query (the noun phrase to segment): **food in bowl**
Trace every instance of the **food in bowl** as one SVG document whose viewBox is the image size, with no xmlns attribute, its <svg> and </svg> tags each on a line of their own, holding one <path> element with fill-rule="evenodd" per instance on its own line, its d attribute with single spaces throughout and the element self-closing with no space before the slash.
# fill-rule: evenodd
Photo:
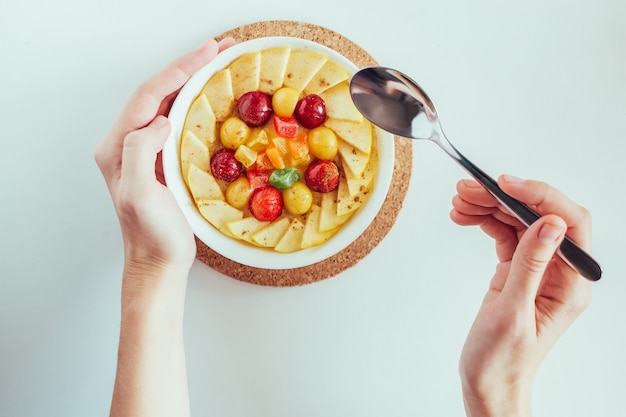
<svg viewBox="0 0 626 417">
<path fill-rule="evenodd" d="M 307 265 L 334 255 L 357 238 L 372 221 L 384 201 L 393 169 L 393 143 L 388 134 L 370 124 L 355 108 L 349 94 L 349 80 L 356 67 L 337 53 L 313 42 L 290 38 L 263 38 L 239 44 L 223 52 L 210 64 L 193 77 L 181 91 L 170 113 L 173 128 L 171 137 L 164 149 L 164 164 L 166 180 L 198 237 L 219 253 L 241 263 L 257 267 L 287 268 Z"/>
<path fill-rule="evenodd" d="M 183 177 L 198 209 L 204 218 L 222 233 L 230 237 L 280 252 L 292 252 L 322 244 L 332 237 L 367 199 L 374 186 L 374 178 L 378 165 L 374 127 L 355 108 L 349 93 L 349 72 L 319 52 L 285 46 L 247 53 L 239 57 L 208 80 L 188 111 L 182 134 L 180 154 Z"/>
</svg>

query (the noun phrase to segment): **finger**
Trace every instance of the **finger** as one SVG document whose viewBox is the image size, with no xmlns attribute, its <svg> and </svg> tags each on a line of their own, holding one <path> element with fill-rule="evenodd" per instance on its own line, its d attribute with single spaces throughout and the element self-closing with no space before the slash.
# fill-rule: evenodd
<svg viewBox="0 0 626 417">
<path fill-rule="evenodd" d="M 555 215 L 546 215 L 531 225 L 521 238 L 513 255 L 509 274 L 503 292 L 514 305 L 520 305 L 532 306 L 534 312 L 534 302 L 541 282 L 545 272 L 565 234 L 567 225 L 563 219 Z"/>
<path fill-rule="evenodd" d="M 227 37 L 222 39 L 218 42 L 219 53 L 229 48 L 237 43 L 237 42 L 234 38 L 230 37 Z"/>
<path fill-rule="evenodd" d="M 554 214 L 562 218 L 568 226 L 567 235 L 583 247 L 589 250 L 591 245 L 591 216 L 587 210 L 572 201 L 561 192 L 545 183 L 540 181 L 524 180 L 508 175 L 500 176 L 498 183 L 503 190 L 513 197 L 525 203 L 535 210 L 541 215 Z"/>
<path fill-rule="evenodd" d="M 220 46 L 213 40 L 209 40 L 198 48 L 175 61 L 151 79 L 145 82 L 134 94 L 126 105 L 111 131 L 96 147 L 94 156 L 109 186 L 111 181 L 119 177 L 120 173 L 122 142 L 128 133 L 145 126 L 152 121 L 159 112 L 164 110 L 163 106 L 167 106 L 167 100 L 172 100 L 176 93 L 192 74 L 208 63 L 216 55 L 218 48 L 230 45 L 231 41 L 227 40 L 224 45 Z"/>
<path fill-rule="evenodd" d="M 180 90 L 180 88 L 173 92 L 163 99 L 156 114 L 159 115 L 168 115 L 171 108 Z M 220 40 L 217 45 L 219 53 L 236 44 L 236 41 L 231 37 Z"/>
<path fill-rule="evenodd" d="M 468 214 L 483 214 L 488 211 L 497 219 L 506 224 L 521 229 L 522 224 L 517 217 L 512 214 L 498 202 L 496 198 L 477 182 L 473 180 L 466 179 L 460 181 L 457 185 L 458 196 L 467 204 L 464 208 L 459 205 L 459 210 Z M 470 209 L 471 205 L 476 206 Z"/>
<path fill-rule="evenodd" d="M 481 185 L 476 181 L 468 179 L 462 179 L 457 184 L 456 189 L 460 197 L 464 200 L 468 202 L 479 206 L 496 208 L 499 204 L 498 201 Z"/>
<path fill-rule="evenodd" d="M 170 131 L 170 125 L 168 119 L 162 116 L 158 116 L 153 122 L 143 129 L 136 130 L 127 135 L 124 140 L 122 152 L 122 162 L 120 178 L 120 184 L 122 184 L 134 193 L 143 190 L 148 190 L 154 186 L 156 180 L 155 171 L 155 163 L 157 158 L 157 154 L 161 151 Z"/>
<path fill-rule="evenodd" d="M 508 210 L 501 206 L 497 210 L 492 213 L 492 216 L 499 221 L 505 224 L 520 230 L 525 230 L 525 225 L 523 225 L 519 219 L 511 214 Z"/>
<path fill-rule="evenodd" d="M 470 215 L 486 215 L 491 214 L 498 209 L 497 208 L 491 207 L 486 207 L 481 205 L 477 205 L 469 202 L 465 200 L 458 194 L 453 197 L 452 202 L 453 208 L 463 214 Z"/>
<path fill-rule="evenodd" d="M 181 88 L 193 74 L 211 61 L 218 54 L 219 46 L 215 40 L 211 39 L 198 48 L 188 53 L 172 63 L 154 76 L 140 85 L 127 104 L 116 125 L 118 132 L 123 134 L 144 127 L 153 120 L 161 107 L 163 101 Z"/>
</svg>

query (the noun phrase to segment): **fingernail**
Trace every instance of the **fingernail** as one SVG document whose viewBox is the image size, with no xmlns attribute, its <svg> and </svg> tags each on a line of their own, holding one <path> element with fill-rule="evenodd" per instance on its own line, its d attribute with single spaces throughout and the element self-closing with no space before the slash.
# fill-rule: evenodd
<svg viewBox="0 0 626 417">
<path fill-rule="evenodd" d="M 480 184 L 473 180 L 466 179 L 462 180 L 462 181 L 465 186 L 469 188 L 480 188 L 481 186 Z"/>
<path fill-rule="evenodd" d="M 514 183 L 520 183 L 524 180 L 515 176 L 509 175 L 503 175 L 502 177 L 505 182 Z"/>
<path fill-rule="evenodd" d="M 223 45 L 233 42 L 231 43 L 235 43 L 237 41 L 233 38 L 231 37 L 227 37 L 222 39 L 218 42 L 218 47 L 220 47 L 225 46 Z"/>
<path fill-rule="evenodd" d="M 150 127 L 157 129 L 159 129 L 163 127 L 168 123 L 168 119 L 166 117 L 162 116 L 158 116 L 150 123 Z"/>
<path fill-rule="evenodd" d="M 545 223 L 540 229 L 538 233 L 538 237 L 542 240 L 549 243 L 553 243 L 557 241 L 565 231 L 565 229 L 562 225 L 558 225 L 549 223 Z"/>
</svg>

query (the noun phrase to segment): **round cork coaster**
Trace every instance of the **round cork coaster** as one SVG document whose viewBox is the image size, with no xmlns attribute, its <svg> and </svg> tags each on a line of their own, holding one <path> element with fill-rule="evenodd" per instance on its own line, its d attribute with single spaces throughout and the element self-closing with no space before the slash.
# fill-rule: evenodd
<svg viewBox="0 0 626 417">
<path fill-rule="evenodd" d="M 412 168 L 412 140 L 395 136 L 394 140 L 395 146 L 395 161 L 391 185 L 386 198 L 378 214 L 363 234 L 343 251 L 327 259 L 305 267 L 290 269 L 264 269 L 252 267 L 235 262 L 219 254 L 196 238 L 197 248 L 197 258 L 214 269 L 232 278 L 253 284 L 278 287 L 299 286 L 316 282 L 332 277 L 355 265 L 380 243 L 395 223 L 408 189 Z M 217 40 L 230 36 L 240 42 L 256 38 L 274 36 L 285 36 L 301 38 L 319 43 L 335 50 L 360 67 L 376 65 L 376 61 L 363 49 L 343 36 L 329 29 L 308 23 L 291 21 L 274 20 L 253 23 L 230 30 L 216 37 Z"/>
</svg>

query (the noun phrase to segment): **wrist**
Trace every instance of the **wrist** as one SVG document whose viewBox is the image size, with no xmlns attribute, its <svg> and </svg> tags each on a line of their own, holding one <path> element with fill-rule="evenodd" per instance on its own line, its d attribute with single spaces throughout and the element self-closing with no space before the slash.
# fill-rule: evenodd
<svg viewBox="0 0 626 417">
<path fill-rule="evenodd" d="M 497 387 L 493 387 L 479 392 L 469 387 L 463 386 L 463 397 L 466 413 L 468 417 L 531 417 L 531 411 L 530 390 L 519 386 Z"/>
<path fill-rule="evenodd" d="M 155 304 L 165 308 L 183 309 L 188 275 L 190 267 L 172 264 L 139 262 L 129 258 L 125 263 L 122 284 L 122 309 L 130 309 L 149 310 L 149 306 Z"/>
<path fill-rule="evenodd" d="M 166 273 L 175 273 L 182 272 L 186 275 L 194 262 L 196 254 L 196 247 L 194 239 L 171 239 L 163 241 L 149 236 L 124 236 L 124 248 L 125 270 L 135 274 L 141 275 L 145 273 L 153 274 Z"/>
</svg>

